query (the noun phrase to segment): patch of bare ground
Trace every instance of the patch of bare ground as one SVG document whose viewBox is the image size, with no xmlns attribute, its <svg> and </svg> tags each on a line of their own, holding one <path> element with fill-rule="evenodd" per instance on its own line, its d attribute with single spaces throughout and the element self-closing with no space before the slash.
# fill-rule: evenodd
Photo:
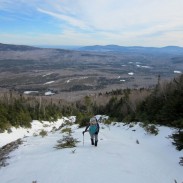
<svg viewBox="0 0 183 183">
<path fill-rule="evenodd" d="M 0 168 L 10 165 L 9 164 L 7 161 L 7 159 L 11 158 L 10 157 L 9 154 L 20 146 L 20 145 L 24 142 L 20 139 L 17 140 L 7 144 L 0 148 Z"/>
</svg>

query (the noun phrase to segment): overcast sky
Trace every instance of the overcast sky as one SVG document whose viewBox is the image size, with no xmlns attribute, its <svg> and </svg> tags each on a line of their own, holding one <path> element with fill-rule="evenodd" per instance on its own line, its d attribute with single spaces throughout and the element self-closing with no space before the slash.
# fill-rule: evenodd
<svg viewBox="0 0 183 183">
<path fill-rule="evenodd" d="M 172 45 L 183 46 L 183 0 L 0 0 L 0 42 L 3 43 L 19 44 L 34 45 L 99 45 L 116 44 L 126 46 L 155 46 L 159 47 L 163 46 Z"/>
</svg>

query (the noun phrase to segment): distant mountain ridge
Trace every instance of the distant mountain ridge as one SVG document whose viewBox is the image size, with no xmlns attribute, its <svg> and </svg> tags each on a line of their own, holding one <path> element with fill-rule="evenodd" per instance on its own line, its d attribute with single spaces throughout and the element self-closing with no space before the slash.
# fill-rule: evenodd
<svg viewBox="0 0 183 183">
<path fill-rule="evenodd" d="M 24 45 L 20 45 L 6 44 L 0 43 L 0 51 L 25 51 L 36 50 L 41 49 L 41 48 L 30 46 Z"/>
<path fill-rule="evenodd" d="M 88 51 L 105 52 L 150 52 L 148 53 L 152 52 L 163 53 L 169 52 L 174 53 L 182 53 L 183 55 L 183 47 L 175 46 L 168 46 L 159 48 L 157 47 L 150 47 L 134 46 L 128 46 L 130 47 L 115 45 L 109 45 L 103 46 L 99 45 L 96 45 L 92 46 L 87 46 L 79 48 L 79 50 L 84 51 Z"/>
<path fill-rule="evenodd" d="M 126 52 L 131 53 L 129 52 L 146 53 L 170 53 L 183 54 L 183 47 L 176 46 L 172 46 L 160 47 L 161 48 L 156 47 L 152 47 L 134 46 L 124 46 L 114 45 L 110 44 L 112 45 L 106 45 L 104 46 L 100 45 L 86 46 L 78 48 L 73 48 L 73 50 L 83 51 L 98 52 Z M 0 43 L 0 51 L 26 51 L 37 50 L 48 49 L 48 48 L 48 46 L 44 48 L 42 47 L 38 47 L 32 46 L 22 45 L 6 44 Z M 49 49 L 54 50 L 63 50 L 63 48 L 51 47 Z M 69 48 L 68 50 L 70 50 Z"/>
</svg>

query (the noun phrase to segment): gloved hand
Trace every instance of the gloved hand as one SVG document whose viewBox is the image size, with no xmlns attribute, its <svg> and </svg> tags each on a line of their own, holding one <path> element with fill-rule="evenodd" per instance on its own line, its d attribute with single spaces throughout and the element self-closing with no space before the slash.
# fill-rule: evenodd
<svg viewBox="0 0 183 183">
<path fill-rule="evenodd" d="M 83 133 L 84 136 L 85 131 L 81 132 Z"/>
<path fill-rule="evenodd" d="M 98 133 L 98 131 L 94 133 L 97 135 Z"/>
</svg>

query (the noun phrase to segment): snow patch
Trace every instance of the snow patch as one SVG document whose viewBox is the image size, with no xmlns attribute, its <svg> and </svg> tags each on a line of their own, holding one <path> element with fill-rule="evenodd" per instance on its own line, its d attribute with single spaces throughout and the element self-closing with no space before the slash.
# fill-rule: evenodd
<svg viewBox="0 0 183 183">
<path fill-rule="evenodd" d="M 96 115 L 95 117 L 97 120 L 98 121 L 106 120 L 109 119 L 109 116 L 105 115 Z"/>
<path fill-rule="evenodd" d="M 47 91 L 49 92 L 45 92 L 45 96 L 50 96 L 56 94 L 51 91 Z"/>
<path fill-rule="evenodd" d="M 128 75 L 132 75 L 131 76 L 135 74 L 133 72 L 129 72 Z"/>
<path fill-rule="evenodd" d="M 151 69 L 153 67 L 140 65 L 137 64 L 136 66 L 139 67 L 149 69 Z"/>
<path fill-rule="evenodd" d="M 72 80 L 70 79 L 65 82 L 68 83 Z"/>
<path fill-rule="evenodd" d="M 44 75 L 41 77 L 45 77 L 50 75 L 54 73 L 49 73 Z"/>
<path fill-rule="evenodd" d="M 63 119 L 59 119 L 55 122 L 51 122 L 45 121 L 41 122 L 37 120 L 33 120 L 31 123 L 31 128 L 24 128 L 20 127 L 18 128 L 12 127 L 11 130 L 13 132 L 9 133 L 6 130 L 4 133 L 0 133 L 0 147 L 1 147 L 7 144 L 20 138 L 22 138 L 26 136 L 31 136 L 35 133 L 37 133 L 41 130 L 43 129 L 49 132 L 51 131 L 53 127 L 54 127 L 58 128 L 66 119 L 69 120 L 71 119 L 65 118 L 67 119 L 61 118 Z"/>
<path fill-rule="evenodd" d="M 181 74 L 183 72 L 176 70 L 175 69 L 174 73 Z"/>
<path fill-rule="evenodd" d="M 51 81 L 44 83 L 44 85 L 51 84 L 55 82 L 56 81 Z"/>
<path fill-rule="evenodd" d="M 77 122 L 76 121 L 76 116 L 71 116 L 68 118 L 69 120 L 70 121 L 73 123 Z"/>
<path fill-rule="evenodd" d="M 89 78 L 85 76 L 82 77 L 76 78 L 75 78 L 67 80 L 65 83 L 69 83 L 74 80 L 81 80 Z"/>
<path fill-rule="evenodd" d="M 40 93 L 37 91 L 23 91 L 25 92 L 23 93 L 28 95 L 32 93 Z"/>
<path fill-rule="evenodd" d="M 153 68 L 149 66 L 140 66 L 143 68 L 147 68 L 148 69 Z"/>
</svg>

